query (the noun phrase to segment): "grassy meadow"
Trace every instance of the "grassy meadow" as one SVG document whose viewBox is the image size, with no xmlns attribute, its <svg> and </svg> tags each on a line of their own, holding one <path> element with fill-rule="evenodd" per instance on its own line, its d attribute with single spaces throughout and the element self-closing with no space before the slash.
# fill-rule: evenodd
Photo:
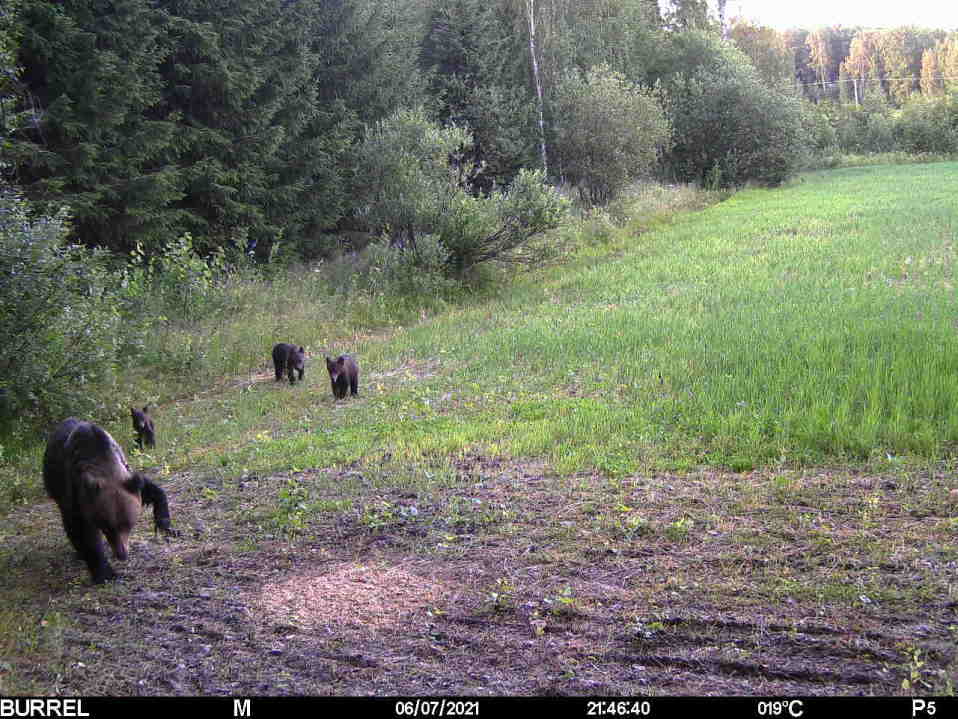
<svg viewBox="0 0 958 719">
<path fill-rule="evenodd" d="M 909 456 L 934 460 L 949 454 L 958 435 L 958 306 L 954 274 L 958 178 L 953 164 L 839 170 L 804 176 L 803 181 L 779 190 L 748 190 L 703 211 L 684 215 L 637 238 L 613 236 L 580 251 L 571 263 L 526 275 L 501 295 L 449 310 L 425 321 L 329 342 L 328 352 L 351 351 L 361 359 L 362 405 L 332 405 L 322 361 L 326 338 L 266 325 L 274 338 L 303 337 L 314 354 L 305 387 L 277 393 L 272 385 L 239 377 L 232 391 L 217 391 L 160 410 L 166 437 L 185 449 L 168 458 L 177 467 L 213 466 L 230 473 L 345 464 L 388 454 L 394 458 L 453 457 L 470 450 L 501 457 L 543 458 L 560 474 L 592 469 L 608 475 L 712 465 L 739 470 L 774 464 L 802 464 Z M 269 338 L 263 336 L 259 370 L 267 372 Z"/>
<path fill-rule="evenodd" d="M 405 405 L 392 391 L 378 418 L 386 445 L 407 452 L 456 452 L 478 445 L 496 456 L 544 456 L 560 473 L 594 469 L 609 475 L 710 464 L 742 469 L 770 463 L 804 463 L 906 454 L 935 458 L 952 445 L 958 433 L 958 342 L 955 331 L 954 244 L 958 230 L 955 197 L 958 181 L 953 165 L 900 167 L 887 173 L 851 170 L 815 176 L 782 191 L 752 190 L 640 238 L 611 259 L 601 257 L 528 281 L 514 294 L 401 333 L 383 348 L 381 364 L 427 363 L 432 375 L 407 390 Z"/>
<path fill-rule="evenodd" d="M 436 694 L 953 693 L 958 671 L 955 649 L 958 484 L 953 473 L 958 426 L 958 300 L 954 273 L 958 230 L 958 163 L 844 168 L 808 174 L 784 188 L 743 190 L 720 203 L 686 212 L 668 208 L 682 190 L 654 190 L 625 202 L 616 227 L 596 215 L 581 222 L 577 249 L 564 263 L 520 275 L 509 286 L 390 323 L 382 298 L 329 298 L 307 274 L 276 282 L 277 297 L 237 299 L 237 320 L 194 328 L 190 341 L 225 359 L 174 375 L 145 371 L 130 379 L 156 407 L 158 448 L 129 456 L 167 487 L 182 539 L 166 544 L 146 539 L 145 518 L 121 583 L 92 589 L 85 569 L 71 560 L 54 507 L 40 503 L 39 445 L 22 438 L 0 478 L 30 487 L 6 517 L 0 565 L 8 578 L 0 598 L 0 690 L 13 693 Z M 334 403 L 322 357 L 349 351 L 360 361 L 360 397 Z M 309 356 L 304 384 L 274 383 L 268 352 L 274 341 L 305 343 Z M 130 448 L 129 418 L 104 425 Z M 272 596 L 312 597 L 316 603 L 278 606 Z"/>
</svg>

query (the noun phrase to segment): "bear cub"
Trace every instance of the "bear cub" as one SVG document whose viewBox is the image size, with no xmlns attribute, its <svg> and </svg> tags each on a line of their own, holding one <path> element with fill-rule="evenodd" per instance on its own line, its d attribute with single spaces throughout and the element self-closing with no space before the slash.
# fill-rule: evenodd
<svg viewBox="0 0 958 719">
<path fill-rule="evenodd" d="M 346 398 L 348 389 L 350 394 L 354 396 L 358 394 L 358 380 L 359 372 L 357 362 L 350 355 L 341 355 L 335 361 L 326 356 L 326 364 L 330 377 L 333 395 L 337 400 Z"/>
<path fill-rule="evenodd" d="M 58 505 L 66 534 L 79 556 L 87 563 L 94 585 L 113 579 L 117 576 L 106 558 L 100 537 L 101 533 L 107 538 L 116 559 L 124 560 L 128 557 L 130 535 L 144 505 L 154 505 L 154 527 L 168 535 L 178 534 L 171 527 L 169 506 L 164 490 L 140 473 L 131 471 L 121 448 L 107 432 L 93 423 L 70 418 L 57 425 L 49 439 L 43 461 L 43 479 L 47 493 Z"/>
<path fill-rule="evenodd" d="M 272 353 L 276 381 L 280 381 L 284 373 L 287 374 L 290 384 L 294 384 L 294 372 L 298 374 L 299 381 L 303 381 L 305 360 L 305 351 L 303 347 L 285 343 L 279 343 L 274 346 Z"/>
<path fill-rule="evenodd" d="M 136 434 L 136 444 L 142 450 L 144 446 L 155 447 L 155 428 L 153 420 L 149 413 L 148 406 L 144 406 L 142 411 L 131 407 L 131 412 L 133 428 Z"/>
</svg>

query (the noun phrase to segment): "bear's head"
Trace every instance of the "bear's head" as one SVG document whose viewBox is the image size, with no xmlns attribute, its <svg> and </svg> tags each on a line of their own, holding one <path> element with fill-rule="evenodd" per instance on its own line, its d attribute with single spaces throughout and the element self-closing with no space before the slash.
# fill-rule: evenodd
<svg viewBox="0 0 958 719">
<path fill-rule="evenodd" d="M 337 382 L 340 376 L 344 374 L 345 370 L 345 358 L 341 356 L 334 360 L 332 360 L 328 357 L 325 358 L 328 372 L 333 383 Z"/>
<path fill-rule="evenodd" d="M 87 472 L 84 479 L 86 511 L 96 527 L 101 531 L 112 549 L 114 558 L 124 561 L 128 557 L 130 536 L 143 508 L 142 492 L 148 478 L 138 472 L 131 472 L 121 464 L 115 464 L 104 473 L 102 468 Z"/>
<path fill-rule="evenodd" d="M 290 350 L 287 360 L 287 366 L 291 373 L 294 369 L 298 374 L 299 379 L 302 380 L 304 375 L 305 355 L 304 347 L 300 346 L 298 349 L 294 348 Z"/>
</svg>

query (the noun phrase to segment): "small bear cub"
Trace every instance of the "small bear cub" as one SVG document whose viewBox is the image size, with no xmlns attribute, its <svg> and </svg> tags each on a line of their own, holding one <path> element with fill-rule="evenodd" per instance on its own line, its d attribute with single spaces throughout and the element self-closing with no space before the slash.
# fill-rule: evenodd
<svg viewBox="0 0 958 719">
<path fill-rule="evenodd" d="M 348 355 L 341 355 L 335 361 L 326 356 L 326 364 L 330 377 L 333 395 L 337 399 L 345 399 L 347 395 L 347 389 L 352 396 L 358 395 L 358 385 L 359 369 L 355 359 Z"/>
<path fill-rule="evenodd" d="M 144 444 L 149 447 L 155 447 L 155 426 L 147 405 L 143 407 L 142 411 L 131 407 L 131 412 L 133 428 L 136 434 L 136 444 L 142 451 Z"/>
<path fill-rule="evenodd" d="M 305 360 L 305 349 L 301 346 L 297 348 L 294 344 L 279 343 L 274 346 L 272 353 L 276 381 L 281 381 L 283 374 L 287 374 L 290 384 L 294 384 L 295 380 L 294 371 L 298 376 L 299 381 L 303 381 Z"/>
</svg>

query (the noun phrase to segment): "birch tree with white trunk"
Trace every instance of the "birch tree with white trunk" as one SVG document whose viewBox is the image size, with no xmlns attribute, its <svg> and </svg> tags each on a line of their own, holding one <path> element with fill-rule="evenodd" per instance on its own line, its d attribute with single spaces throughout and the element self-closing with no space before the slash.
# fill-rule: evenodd
<svg viewBox="0 0 958 719">
<path fill-rule="evenodd" d="M 536 50 L 536 33 L 535 0 L 525 0 L 525 7 L 528 23 L 529 50 L 537 100 L 538 122 L 540 150 L 543 170 L 548 176 L 548 165 L 545 135 L 544 106 L 542 84 Z"/>
</svg>

